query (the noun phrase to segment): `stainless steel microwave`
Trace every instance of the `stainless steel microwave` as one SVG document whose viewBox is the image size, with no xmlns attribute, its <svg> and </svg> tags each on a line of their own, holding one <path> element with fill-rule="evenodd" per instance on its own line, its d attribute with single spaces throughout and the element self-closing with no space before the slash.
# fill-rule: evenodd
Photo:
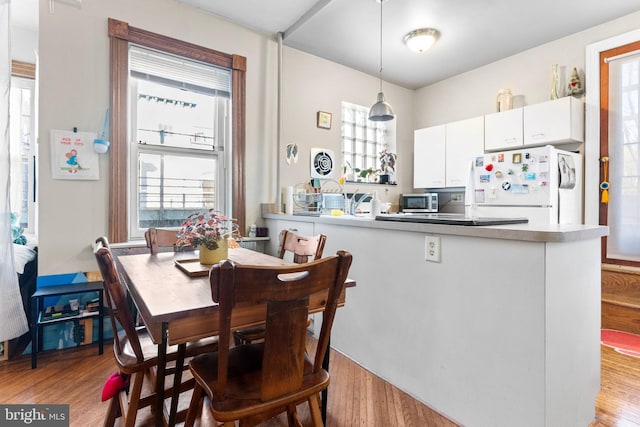
<svg viewBox="0 0 640 427">
<path fill-rule="evenodd" d="M 438 193 L 421 193 L 417 194 L 401 194 L 399 202 L 400 210 L 406 213 L 415 213 L 438 212 Z"/>
</svg>

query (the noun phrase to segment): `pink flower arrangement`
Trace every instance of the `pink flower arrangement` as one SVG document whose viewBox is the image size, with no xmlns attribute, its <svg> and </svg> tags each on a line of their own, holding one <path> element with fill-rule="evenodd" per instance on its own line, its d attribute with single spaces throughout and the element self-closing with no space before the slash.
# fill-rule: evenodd
<svg viewBox="0 0 640 427">
<path fill-rule="evenodd" d="M 230 237 L 237 234 L 237 224 L 235 224 L 233 219 L 229 219 L 224 215 L 212 208 L 205 212 L 197 212 L 190 215 L 182 222 L 182 227 L 178 234 L 178 238 L 177 245 L 181 248 L 189 246 L 196 248 L 202 245 L 211 250 L 217 249 L 221 239 Z"/>
</svg>

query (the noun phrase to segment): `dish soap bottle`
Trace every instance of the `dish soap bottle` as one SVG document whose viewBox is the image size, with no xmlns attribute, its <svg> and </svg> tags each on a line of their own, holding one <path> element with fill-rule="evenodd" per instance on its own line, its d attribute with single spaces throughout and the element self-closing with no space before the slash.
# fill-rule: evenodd
<svg viewBox="0 0 640 427">
<path fill-rule="evenodd" d="M 371 201 L 371 210 L 370 208 L 371 213 L 371 217 L 374 218 L 379 215 L 380 215 L 381 211 L 381 202 L 378 198 L 377 192 L 374 192 Z"/>
</svg>

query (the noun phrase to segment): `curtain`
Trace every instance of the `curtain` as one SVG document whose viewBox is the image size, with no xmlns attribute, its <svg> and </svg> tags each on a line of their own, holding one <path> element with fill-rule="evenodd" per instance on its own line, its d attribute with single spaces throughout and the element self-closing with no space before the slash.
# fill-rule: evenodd
<svg viewBox="0 0 640 427">
<path fill-rule="evenodd" d="M 9 108 L 11 73 L 10 36 L 10 0 L 0 0 L 0 341 L 12 339 L 20 336 L 28 331 L 28 323 L 24 311 L 17 276 L 14 265 L 14 260 L 10 219 L 11 210 L 10 201 L 10 162 L 9 125 Z"/>
</svg>

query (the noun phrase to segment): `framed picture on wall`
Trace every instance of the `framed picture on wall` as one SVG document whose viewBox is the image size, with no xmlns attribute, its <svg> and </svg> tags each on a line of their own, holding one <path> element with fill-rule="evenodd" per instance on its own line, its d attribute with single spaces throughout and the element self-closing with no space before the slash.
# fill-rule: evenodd
<svg viewBox="0 0 640 427">
<path fill-rule="evenodd" d="M 317 127 L 319 128 L 330 129 L 331 127 L 332 114 L 328 112 L 318 111 L 317 116 Z"/>
<path fill-rule="evenodd" d="M 99 163 L 98 154 L 94 151 L 93 144 L 97 134 L 94 132 L 76 132 L 52 129 L 50 132 L 51 136 L 51 153 L 52 175 L 52 179 L 83 180 L 99 180 Z"/>
</svg>

